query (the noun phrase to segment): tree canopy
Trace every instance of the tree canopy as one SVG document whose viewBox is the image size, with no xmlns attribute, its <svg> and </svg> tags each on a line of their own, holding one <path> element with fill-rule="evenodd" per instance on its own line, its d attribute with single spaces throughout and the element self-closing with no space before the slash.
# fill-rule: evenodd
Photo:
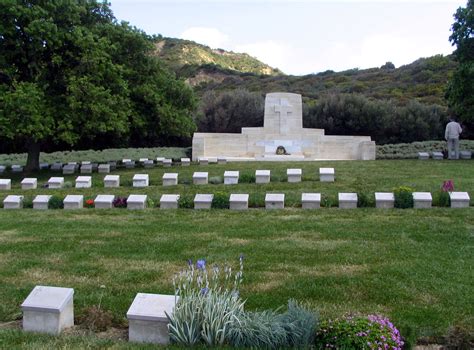
<svg viewBox="0 0 474 350">
<path fill-rule="evenodd" d="M 474 0 L 469 0 L 465 8 L 460 7 L 454 15 L 455 21 L 452 27 L 452 34 L 449 38 L 452 44 L 457 47 L 454 53 L 455 57 L 459 64 L 458 67 L 449 83 L 446 95 L 450 107 L 459 118 L 469 124 L 474 126 Z"/>
<path fill-rule="evenodd" d="M 40 148 L 46 143 L 61 142 L 73 145 L 83 139 L 144 139 L 148 142 L 158 144 L 160 140 L 172 137 L 190 136 L 195 127 L 192 117 L 195 101 L 192 90 L 161 67 L 158 60 L 150 54 L 153 49 L 152 38 L 124 22 L 118 24 L 107 3 L 94 1 L 0 0 L 0 136 L 23 143 L 28 152 L 27 169 L 38 168 Z"/>
</svg>

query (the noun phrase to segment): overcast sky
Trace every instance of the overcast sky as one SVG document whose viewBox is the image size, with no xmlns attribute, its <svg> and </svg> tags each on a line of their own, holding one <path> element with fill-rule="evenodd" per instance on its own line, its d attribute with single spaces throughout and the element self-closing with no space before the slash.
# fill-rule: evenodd
<svg viewBox="0 0 474 350">
<path fill-rule="evenodd" d="M 389 60 L 398 66 L 410 63 L 419 58 L 451 53 L 453 48 L 448 40 L 454 13 L 459 6 L 465 7 L 468 0 L 421 1 L 380 1 L 258 0 L 205 0 L 201 1 L 183 0 L 111 0 L 113 13 L 120 20 L 124 20 L 150 34 L 162 34 L 162 36 L 189 39 L 216 48 L 247 53 L 288 74 L 300 75 L 321 72 L 327 70 L 340 71 L 353 68 L 379 67 Z"/>
</svg>

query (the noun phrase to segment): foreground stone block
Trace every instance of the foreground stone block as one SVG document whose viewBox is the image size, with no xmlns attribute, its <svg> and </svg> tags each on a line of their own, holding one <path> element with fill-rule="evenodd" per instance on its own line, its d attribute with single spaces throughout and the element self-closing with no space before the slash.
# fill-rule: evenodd
<svg viewBox="0 0 474 350">
<path fill-rule="evenodd" d="M 64 177 L 51 177 L 48 181 L 48 188 L 53 189 L 59 189 L 63 188 L 64 184 Z"/>
<path fill-rule="evenodd" d="M 23 330 L 28 331 L 58 335 L 65 329 L 74 325 L 73 298 L 74 290 L 71 288 L 66 288 L 43 286 L 36 286 L 21 305 L 23 313 Z"/>
<path fill-rule="evenodd" d="M 172 165 L 172 159 L 165 158 L 163 161 L 163 166 L 166 167 L 171 167 Z"/>
<path fill-rule="evenodd" d="M 432 206 L 432 196 L 430 192 L 414 192 L 412 193 L 413 199 L 413 205 L 415 209 L 431 208 Z"/>
<path fill-rule="evenodd" d="M 127 209 L 135 210 L 144 209 L 146 208 L 147 195 L 135 195 L 131 194 L 127 199 Z"/>
<path fill-rule="evenodd" d="M 90 176 L 79 176 L 76 178 L 75 187 L 76 188 L 91 188 L 92 184 L 92 177 Z"/>
<path fill-rule="evenodd" d="M 209 163 L 209 162 L 208 158 L 204 157 L 200 157 L 198 160 L 199 165 L 208 165 Z"/>
<path fill-rule="evenodd" d="M 256 170 L 255 175 L 257 185 L 258 184 L 263 184 L 270 183 L 271 171 L 269 170 Z"/>
<path fill-rule="evenodd" d="M 163 186 L 174 186 L 178 184 L 178 173 L 165 173 L 162 177 Z"/>
<path fill-rule="evenodd" d="M 149 185 L 149 175 L 147 174 L 135 174 L 133 177 L 133 187 L 148 187 Z"/>
<path fill-rule="evenodd" d="M 33 203 L 33 209 L 40 210 L 46 210 L 49 208 L 48 203 L 49 205 L 49 201 L 52 196 L 50 195 L 38 195 L 34 198 Z"/>
<path fill-rule="evenodd" d="M 23 172 L 23 166 L 19 165 L 12 165 L 11 168 L 12 172 L 15 173 L 19 173 Z"/>
<path fill-rule="evenodd" d="M 104 178 L 104 187 L 107 188 L 115 188 L 120 187 L 120 175 L 106 175 Z"/>
<path fill-rule="evenodd" d="M 190 162 L 191 162 L 190 158 L 181 158 L 181 166 L 190 166 Z"/>
<path fill-rule="evenodd" d="M 113 208 L 113 202 L 115 198 L 115 196 L 113 195 L 97 195 L 94 201 L 95 207 L 97 209 L 109 209 Z"/>
<path fill-rule="evenodd" d="M 470 151 L 464 150 L 466 151 L 460 151 L 459 156 L 460 154 L 460 159 L 471 159 L 472 157 L 472 152 Z"/>
<path fill-rule="evenodd" d="M 74 174 L 76 170 L 76 165 L 74 164 L 66 164 L 65 166 L 64 164 L 62 171 L 64 175 L 70 174 Z"/>
<path fill-rule="evenodd" d="M 135 298 L 127 313 L 127 317 L 129 324 L 129 341 L 134 342 L 144 343 L 165 344 L 169 344 L 168 319 L 166 314 L 171 315 L 173 311 L 178 298 L 173 295 L 165 295 L 142 293 L 138 293 Z"/>
<path fill-rule="evenodd" d="M 230 197 L 229 202 L 229 206 L 231 210 L 244 210 L 248 209 L 248 203 L 249 195 L 247 194 L 231 194 Z"/>
<path fill-rule="evenodd" d="M 418 159 L 421 160 L 428 160 L 430 156 L 428 152 L 418 152 Z"/>
<path fill-rule="evenodd" d="M 10 190 L 11 188 L 11 179 L 0 179 L 0 190 Z"/>
<path fill-rule="evenodd" d="M 194 200 L 194 209 L 211 209 L 212 207 L 212 203 L 214 195 L 212 194 L 196 194 Z"/>
<path fill-rule="evenodd" d="M 98 173 L 110 173 L 111 167 L 111 165 L 109 164 L 100 164 L 98 167 Z"/>
<path fill-rule="evenodd" d="M 339 193 L 338 196 L 339 204 L 339 208 L 344 209 L 350 209 L 357 208 L 357 204 L 358 198 L 357 193 Z"/>
<path fill-rule="evenodd" d="M 287 174 L 288 182 L 291 183 L 296 183 L 301 182 L 302 174 L 302 169 L 287 169 Z"/>
<path fill-rule="evenodd" d="M 208 172 L 194 172 L 193 177 L 193 184 L 196 185 L 204 185 L 208 184 Z"/>
<path fill-rule="evenodd" d="M 64 209 L 71 210 L 78 209 L 82 209 L 83 207 L 83 195 L 67 195 L 63 201 L 64 205 Z"/>
<path fill-rule="evenodd" d="M 283 194 L 267 193 L 265 199 L 265 209 L 284 209 L 284 203 L 285 195 Z"/>
<path fill-rule="evenodd" d="M 443 153 L 438 151 L 434 151 L 436 152 L 432 152 L 432 158 L 435 160 L 443 160 L 444 158 Z"/>
<path fill-rule="evenodd" d="M 21 186 L 22 190 L 35 189 L 37 189 L 37 178 L 24 178 L 21 182 Z"/>
<path fill-rule="evenodd" d="M 227 164 L 227 158 L 225 157 L 217 157 L 217 164 Z"/>
<path fill-rule="evenodd" d="M 468 208 L 470 204 L 470 198 L 468 192 L 449 192 L 451 204 L 451 208 Z"/>
<path fill-rule="evenodd" d="M 239 171 L 225 171 L 224 174 L 224 184 L 227 185 L 238 184 L 239 176 Z"/>
<path fill-rule="evenodd" d="M 378 208 L 389 209 L 394 208 L 394 203 L 395 199 L 394 197 L 394 193 L 384 192 L 375 192 L 375 196 L 376 208 Z"/>
<path fill-rule="evenodd" d="M 180 196 L 181 195 L 173 194 L 165 194 L 161 196 L 160 201 L 160 209 L 178 209 L 178 203 Z"/>
<path fill-rule="evenodd" d="M 305 209 L 316 209 L 320 208 L 321 197 L 321 193 L 302 193 L 302 199 L 301 197 L 302 203 L 302 208 Z"/>
<path fill-rule="evenodd" d="M 82 164 L 80 169 L 80 173 L 83 174 L 91 174 L 92 172 L 92 163 L 91 165 L 89 161 L 89 164 Z"/>
<path fill-rule="evenodd" d="M 334 168 L 320 168 L 319 170 L 320 178 L 320 182 L 334 182 L 335 180 L 335 172 Z"/>
<path fill-rule="evenodd" d="M 24 196 L 12 195 L 8 195 L 3 201 L 3 208 L 6 209 L 19 209 L 23 208 L 23 202 Z"/>
</svg>

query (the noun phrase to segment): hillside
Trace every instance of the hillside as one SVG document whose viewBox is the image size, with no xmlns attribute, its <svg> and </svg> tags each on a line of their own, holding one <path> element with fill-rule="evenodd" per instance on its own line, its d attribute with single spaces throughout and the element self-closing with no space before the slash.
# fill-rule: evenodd
<svg viewBox="0 0 474 350">
<path fill-rule="evenodd" d="M 243 73 L 251 73 L 257 75 L 266 75 L 273 76 L 282 75 L 282 72 L 265 64 L 245 53 L 236 53 L 227 51 L 220 49 L 215 50 L 192 41 L 173 38 L 165 38 L 161 37 L 156 40 L 155 45 L 156 48 L 155 53 L 159 57 L 173 70 L 180 76 L 192 76 L 196 75 L 201 67 L 207 65 L 213 65 L 222 69 Z"/>
</svg>

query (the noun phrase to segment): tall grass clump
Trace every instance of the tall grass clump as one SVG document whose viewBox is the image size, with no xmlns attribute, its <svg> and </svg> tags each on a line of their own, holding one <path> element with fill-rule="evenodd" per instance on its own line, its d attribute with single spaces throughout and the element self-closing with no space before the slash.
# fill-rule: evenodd
<svg viewBox="0 0 474 350">
<path fill-rule="evenodd" d="M 395 198 L 394 204 L 395 208 L 413 208 L 414 203 L 413 202 L 413 189 L 409 187 L 405 186 L 402 186 L 398 187 L 393 190 L 394 194 L 394 200 Z"/>
</svg>

